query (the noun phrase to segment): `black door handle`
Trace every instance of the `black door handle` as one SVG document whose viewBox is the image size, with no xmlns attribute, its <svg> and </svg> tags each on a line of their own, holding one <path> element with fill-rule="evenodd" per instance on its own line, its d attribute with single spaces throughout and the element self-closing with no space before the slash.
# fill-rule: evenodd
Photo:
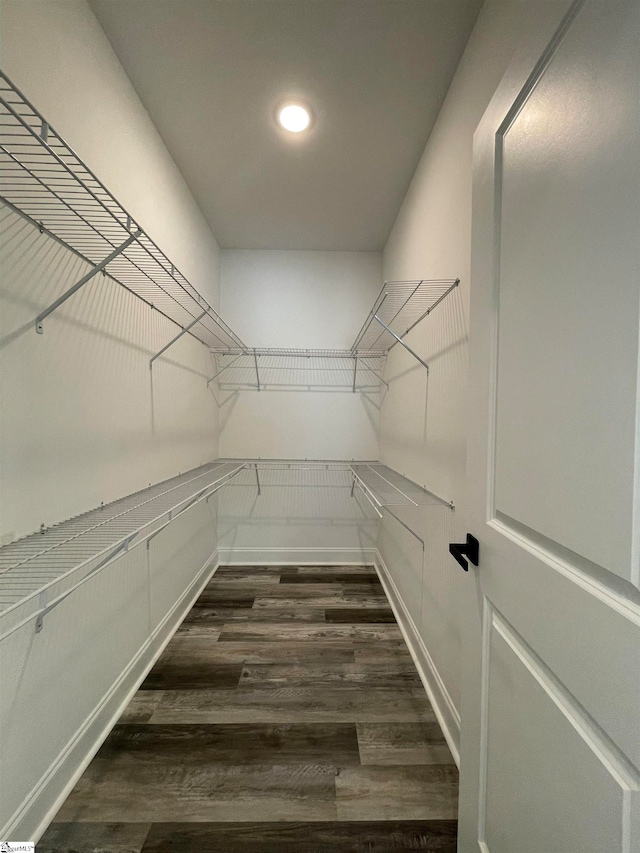
<svg viewBox="0 0 640 853">
<path fill-rule="evenodd" d="M 478 566 L 479 562 L 479 543 L 477 539 L 470 534 L 467 534 L 466 543 L 450 543 L 449 548 L 450 553 L 464 570 L 468 572 L 468 563 L 466 557 L 473 565 Z"/>
</svg>

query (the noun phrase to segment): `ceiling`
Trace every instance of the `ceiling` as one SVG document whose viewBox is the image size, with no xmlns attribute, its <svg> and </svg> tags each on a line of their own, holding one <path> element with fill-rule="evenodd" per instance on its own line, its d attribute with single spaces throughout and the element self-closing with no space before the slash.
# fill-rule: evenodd
<svg viewBox="0 0 640 853">
<path fill-rule="evenodd" d="M 222 247 L 240 248 L 378 251 L 383 248 L 479 10 L 482 0 L 90 0 L 90 5 Z M 279 129 L 275 121 L 276 108 L 287 99 L 301 99 L 310 105 L 314 117 L 311 129 L 297 136 Z"/>
</svg>

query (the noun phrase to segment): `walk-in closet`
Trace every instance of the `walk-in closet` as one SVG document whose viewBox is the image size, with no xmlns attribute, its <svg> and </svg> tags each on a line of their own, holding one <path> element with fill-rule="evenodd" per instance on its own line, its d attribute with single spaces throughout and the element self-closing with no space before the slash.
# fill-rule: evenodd
<svg viewBox="0 0 640 853">
<path fill-rule="evenodd" d="M 450 0 L 1 0 L 0 19 L 0 849 L 52 853 L 325 853 L 387 853 L 420 849 L 440 853 L 638 853 L 640 584 L 638 500 L 639 150 L 637 51 L 640 15 L 632 0 Z"/>
</svg>

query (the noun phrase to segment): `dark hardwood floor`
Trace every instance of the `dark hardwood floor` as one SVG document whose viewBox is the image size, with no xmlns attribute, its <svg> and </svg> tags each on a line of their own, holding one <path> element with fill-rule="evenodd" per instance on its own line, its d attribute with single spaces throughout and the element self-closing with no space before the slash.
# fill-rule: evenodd
<svg viewBox="0 0 640 853">
<path fill-rule="evenodd" d="M 341 567 L 231 568 L 220 567 L 37 846 L 38 853 L 317 853 L 455 852 L 458 773 L 374 569 Z"/>
</svg>

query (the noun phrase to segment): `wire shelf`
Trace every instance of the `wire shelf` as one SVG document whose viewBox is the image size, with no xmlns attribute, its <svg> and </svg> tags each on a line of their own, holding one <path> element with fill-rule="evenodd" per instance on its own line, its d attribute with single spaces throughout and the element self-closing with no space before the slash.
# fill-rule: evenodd
<svg viewBox="0 0 640 853">
<path fill-rule="evenodd" d="M 270 465 L 264 466 L 260 463 L 256 463 L 261 492 L 265 489 L 293 490 L 298 489 L 334 489 L 339 488 L 350 489 L 352 482 L 352 477 L 348 465 L 326 467 L 322 466 L 280 466 Z M 250 487 L 254 490 L 257 485 L 256 468 L 249 466 L 233 481 L 232 488 Z"/>
<path fill-rule="evenodd" d="M 212 348 L 213 353 L 220 356 L 230 356 L 251 355 L 255 354 L 260 357 L 303 358 L 319 358 L 346 359 L 353 361 L 356 354 L 352 350 L 338 349 L 267 348 L 248 348 L 228 348 L 224 349 Z M 381 359 L 385 357 L 386 352 L 380 349 L 358 353 L 358 358 Z"/>
<path fill-rule="evenodd" d="M 223 485 L 243 469 L 242 463 L 225 463 L 217 461 L 180 475 L 51 527 L 42 533 L 36 533 L 0 548 L 0 614 L 40 595 L 63 577 L 109 553 L 124 543 L 130 544 L 136 536 L 150 534 L 212 489 Z"/>
<path fill-rule="evenodd" d="M 349 470 L 352 464 L 354 464 L 353 460 L 330 460 L 308 459 L 270 459 L 255 457 L 253 458 L 222 458 L 219 462 L 243 464 L 253 467 L 258 466 L 259 470 L 265 470 L 269 468 L 273 468 L 291 470 L 302 470 L 306 469 L 315 470 L 321 469 L 328 470 Z M 374 461 L 370 460 L 354 463 L 357 464 L 378 464 Z"/>
<path fill-rule="evenodd" d="M 233 481 L 236 486 L 251 485 L 255 487 L 259 481 L 261 485 L 284 486 L 311 485 L 352 487 L 355 479 L 378 507 L 395 506 L 445 506 L 451 508 L 451 503 L 435 495 L 387 466 L 376 461 L 333 460 L 310 460 L 239 458 L 222 460 L 228 463 L 243 464 L 245 467 L 240 476 Z"/>
<path fill-rule="evenodd" d="M 255 489 L 259 481 L 261 488 L 327 488 L 331 489 L 340 488 L 350 489 L 353 481 L 350 462 L 343 460 L 290 460 L 280 459 L 276 460 L 254 459 L 246 459 L 224 460 L 238 464 L 244 464 L 245 468 L 232 484 L 235 488 L 248 486 Z"/>
<path fill-rule="evenodd" d="M 385 283 L 351 348 L 353 352 L 377 350 L 388 351 L 435 308 L 459 283 L 459 279 L 444 279 L 440 280 L 391 281 Z"/>
<path fill-rule="evenodd" d="M 314 388 L 319 390 L 346 389 L 353 391 L 368 391 L 379 390 L 384 381 L 383 376 L 385 353 L 380 351 L 355 354 L 347 350 L 320 349 L 257 348 L 248 350 L 211 350 L 215 355 L 217 367 L 215 377 L 223 388 L 244 388 L 257 390 L 272 388 Z"/>
<path fill-rule="evenodd" d="M 377 505 L 381 507 L 390 506 L 426 506 L 430 505 L 451 506 L 448 502 L 438 497 L 387 466 L 379 463 L 367 464 L 356 463 L 351 465 L 351 469 L 355 476 L 365 487 Z"/>
<path fill-rule="evenodd" d="M 182 330 L 208 346 L 221 362 L 220 373 L 235 362 L 236 386 L 261 389 L 260 368 L 271 371 L 263 381 L 263 387 L 300 386 L 311 388 L 352 387 L 352 391 L 381 387 L 385 353 L 399 341 L 426 367 L 426 363 L 401 340 L 459 284 L 457 279 L 394 281 L 385 283 L 350 350 L 328 349 L 249 348 L 166 257 L 86 165 L 15 86 L 0 71 L 0 201 L 88 263 L 93 269 L 37 318 L 36 329 L 42 332 L 42 321 L 99 270 L 176 324 Z M 179 335 L 151 358 L 150 365 L 178 339 Z M 252 358 L 256 382 L 248 379 Z M 288 370 L 283 382 L 276 371 Z M 347 374 L 354 370 L 350 383 Z"/>
<path fill-rule="evenodd" d="M 403 341 L 404 337 L 459 285 L 459 279 L 439 279 L 433 280 L 390 281 L 384 284 L 351 348 L 347 350 L 331 349 L 318 349 L 214 347 L 212 351 L 219 363 L 215 378 L 229 369 L 235 370 L 234 381 L 230 382 L 228 374 L 224 384 L 261 389 L 260 373 L 262 368 L 269 368 L 273 371 L 288 371 L 287 381 L 279 382 L 277 377 L 262 382 L 263 386 L 292 385 L 300 384 L 310 387 L 344 386 L 349 384 L 344 378 L 352 370 L 352 391 L 367 389 L 371 386 L 365 383 L 363 388 L 358 381 L 358 370 L 365 370 L 370 380 L 375 376 L 374 388 L 386 383 L 382 374 L 387 353 L 396 343 L 400 343 L 428 370 L 428 365 Z M 304 381 L 304 376 L 291 380 L 295 373 L 311 372 L 314 361 L 315 372 L 322 374 L 317 381 Z M 338 368 L 331 366 L 332 361 L 341 363 L 345 366 Z M 341 370 L 345 373 L 342 379 L 336 375 Z M 334 375 L 327 381 L 330 372 Z"/>
<path fill-rule="evenodd" d="M 0 71 L 0 201 L 93 266 L 99 264 L 139 230 L 139 236 L 104 268 L 107 275 L 183 329 L 203 315 L 188 331 L 191 335 L 209 347 L 245 347 L 242 341 L 145 233 L 93 173 L 4 74 Z"/>
<path fill-rule="evenodd" d="M 229 484 L 256 488 L 259 496 L 263 489 L 330 488 L 350 489 L 352 497 L 357 484 L 380 518 L 380 510 L 396 505 L 411 506 L 450 506 L 444 501 L 386 466 L 376 462 L 355 462 L 346 460 L 226 459 L 211 463 L 70 519 L 40 533 L 36 533 L 0 548 L 0 616 L 4 618 L 21 605 L 31 603 L 32 610 L 27 619 L 47 612 L 92 575 L 95 570 L 103 568 L 129 546 L 148 540 L 198 500 L 207 498 Z M 86 573 L 76 584 L 48 603 L 48 596 L 60 591 L 59 582 L 84 568 Z"/>
</svg>

